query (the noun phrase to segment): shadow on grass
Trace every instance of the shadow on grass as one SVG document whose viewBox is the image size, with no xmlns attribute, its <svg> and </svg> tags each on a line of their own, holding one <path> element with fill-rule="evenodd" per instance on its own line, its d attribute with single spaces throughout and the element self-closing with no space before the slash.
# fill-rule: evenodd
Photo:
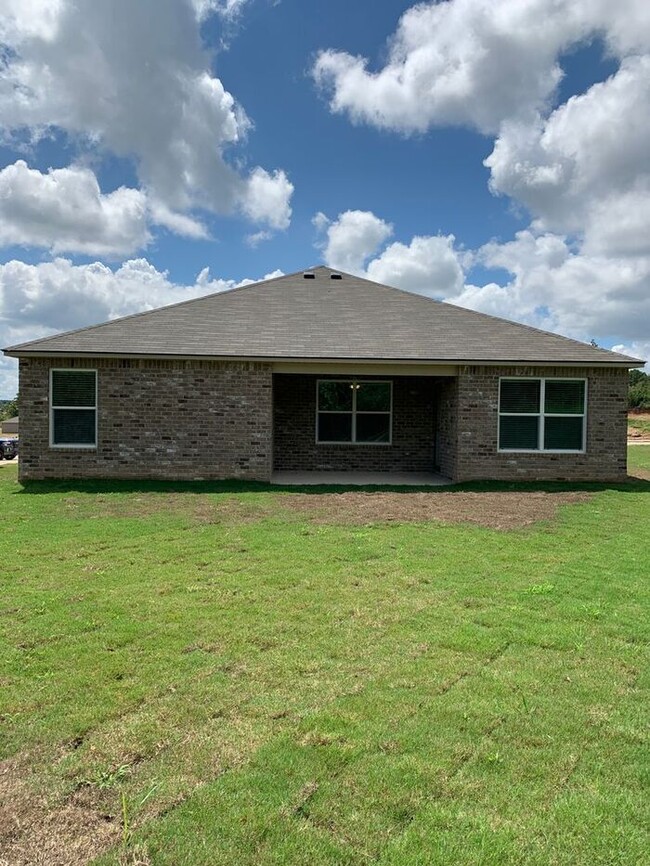
<svg viewBox="0 0 650 866">
<path fill-rule="evenodd" d="M 480 481 L 443 486 L 359 485 L 276 485 L 263 482 L 230 480 L 218 481 L 183 481 L 80 479 L 33 481 L 23 482 L 13 495 L 31 495 L 59 493 L 96 494 L 141 493 L 184 493 L 207 494 L 260 493 L 303 493 L 319 494 L 353 492 L 376 492 L 405 493 L 426 492 L 434 496 L 442 496 L 455 492 L 578 492 L 592 492 L 615 491 L 627 493 L 650 493 L 650 480 L 630 475 L 626 481 L 609 483 L 595 482 L 543 481 L 519 482 Z"/>
</svg>

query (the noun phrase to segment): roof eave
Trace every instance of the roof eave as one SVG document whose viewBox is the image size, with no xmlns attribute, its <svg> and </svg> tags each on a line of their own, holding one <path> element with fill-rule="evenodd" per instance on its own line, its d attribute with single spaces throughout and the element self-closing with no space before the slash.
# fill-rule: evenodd
<svg viewBox="0 0 650 866">
<path fill-rule="evenodd" d="M 18 346 L 5 348 L 3 352 L 6 356 L 14 358 L 65 358 L 144 359 L 149 358 L 153 360 L 204 360 L 270 363 L 278 362 L 289 363 L 391 363 L 472 366 L 508 366 L 517 365 L 532 366 L 601 367 L 643 367 L 646 361 L 613 353 L 613 358 L 592 359 L 588 360 L 576 359 L 561 360 L 546 358 L 513 358 L 491 359 L 480 358 L 420 357 L 408 357 L 306 356 L 233 355 L 225 354 L 187 354 L 138 352 L 84 352 L 27 349 Z"/>
</svg>

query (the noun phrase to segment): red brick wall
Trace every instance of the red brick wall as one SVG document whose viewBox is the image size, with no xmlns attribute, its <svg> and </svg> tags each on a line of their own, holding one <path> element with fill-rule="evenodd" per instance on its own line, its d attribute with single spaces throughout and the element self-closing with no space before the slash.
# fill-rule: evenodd
<svg viewBox="0 0 650 866">
<path fill-rule="evenodd" d="M 537 367 L 461 367 L 458 379 L 458 427 L 457 466 L 453 477 L 458 481 L 479 479 L 532 480 L 620 481 L 627 476 L 626 422 L 628 375 L 625 369 L 601 369 Z M 498 384 L 500 376 L 557 377 L 587 378 L 588 382 L 587 403 L 587 445 L 585 454 L 537 453 L 498 453 L 497 447 L 498 405 Z"/>
<path fill-rule="evenodd" d="M 458 481 L 478 479 L 526 480 L 531 479 L 618 481 L 626 477 L 627 370 L 537 367 L 462 367 L 456 380 L 425 377 L 382 377 L 394 379 L 393 445 L 316 445 L 315 440 L 316 375 L 272 375 L 271 365 L 257 363 L 157 360 L 20 360 L 21 452 L 19 470 L 21 479 L 93 477 L 117 478 L 208 479 L 231 478 L 269 480 L 274 452 L 276 469 L 410 471 L 432 471 L 436 462 L 442 473 Z M 497 452 L 498 380 L 503 376 L 587 377 L 588 381 L 587 447 L 586 454 L 506 453 Z M 98 369 L 98 447 L 94 450 L 49 448 L 49 368 L 72 366 Z"/>
<path fill-rule="evenodd" d="M 20 391 L 21 447 L 19 470 L 21 479 L 98 477 L 116 478 L 207 479 L 234 478 L 269 480 L 271 469 L 272 424 L 272 386 L 270 364 L 158 360 L 44 360 L 22 359 L 20 363 Z M 98 441 L 96 450 L 50 448 L 49 443 L 49 368 L 73 366 L 98 370 Z"/>
</svg>

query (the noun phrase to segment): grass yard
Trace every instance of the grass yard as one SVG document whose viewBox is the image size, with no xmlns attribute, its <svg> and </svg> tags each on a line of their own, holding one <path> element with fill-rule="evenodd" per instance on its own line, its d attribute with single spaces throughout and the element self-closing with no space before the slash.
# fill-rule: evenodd
<svg viewBox="0 0 650 866">
<path fill-rule="evenodd" d="M 20 488 L 13 465 L 0 469 L 2 595 L 0 599 L 1 641 L 0 863 L 14 866 L 93 863 L 168 866 L 478 866 L 574 866 L 637 866 L 648 861 L 648 681 L 650 534 L 650 446 L 629 449 L 637 480 L 625 485 L 468 486 L 429 493 L 310 493 L 273 491 L 261 485 L 35 484 Z"/>
<path fill-rule="evenodd" d="M 636 476 L 650 481 L 650 452 L 648 447 L 632 445 L 628 447 L 628 471 L 632 472 Z"/>
</svg>

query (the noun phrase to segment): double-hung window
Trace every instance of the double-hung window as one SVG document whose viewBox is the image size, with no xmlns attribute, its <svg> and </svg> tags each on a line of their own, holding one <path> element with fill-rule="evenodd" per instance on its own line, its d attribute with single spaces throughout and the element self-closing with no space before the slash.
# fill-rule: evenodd
<svg viewBox="0 0 650 866">
<path fill-rule="evenodd" d="M 50 442 L 51 446 L 90 448 L 96 447 L 97 437 L 97 374 L 95 370 L 52 369 L 50 388 Z"/>
<path fill-rule="evenodd" d="M 498 447 L 500 451 L 530 451 L 581 452 L 585 450 L 586 432 L 586 379 L 536 378 L 502 378 L 500 382 L 499 401 L 499 424 Z"/>
<path fill-rule="evenodd" d="M 351 379 L 353 380 L 318 380 L 317 385 L 317 402 L 316 439 L 318 443 L 391 444 L 392 398 L 392 383 L 388 381 Z"/>
</svg>

